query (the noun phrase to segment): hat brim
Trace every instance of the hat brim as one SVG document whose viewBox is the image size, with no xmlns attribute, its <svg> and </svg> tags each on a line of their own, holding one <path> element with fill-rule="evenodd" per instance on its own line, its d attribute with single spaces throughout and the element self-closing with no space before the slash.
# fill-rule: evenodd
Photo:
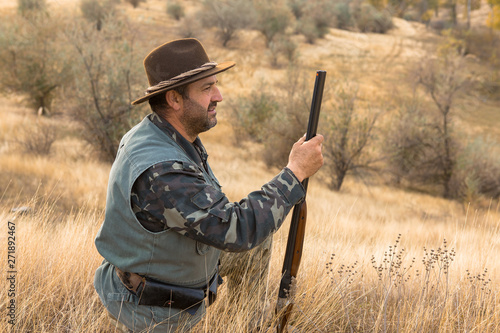
<svg viewBox="0 0 500 333">
<path fill-rule="evenodd" d="M 228 62 L 224 62 L 208 70 L 195 75 L 169 86 L 162 89 L 146 95 L 136 100 L 131 103 L 132 105 L 136 105 L 144 102 L 157 95 L 164 93 L 177 87 L 191 83 L 227 70 L 235 66 L 235 62 L 229 61 Z"/>
</svg>

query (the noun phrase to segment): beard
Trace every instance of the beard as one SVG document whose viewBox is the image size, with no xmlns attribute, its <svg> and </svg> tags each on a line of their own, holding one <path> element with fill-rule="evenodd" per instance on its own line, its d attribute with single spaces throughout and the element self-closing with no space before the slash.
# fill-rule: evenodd
<svg viewBox="0 0 500 333">
<path fill-rule="evenodd" d="M 207 108 L 205 108 L 197 102 L 192 100 L 189 97 L 184 100 L 184 104 L 185 108 L 184 112 L 180 119 L 187 133 L 191 136 L 195 137 L 199 134 L 203 132 L 207 131 L 213 127 L 217 124 L 217 119 L 215 114 L 211 115 L 208 110 L 212 109 L 217 106 L 217 102 L 211 102 Z"/>
</svg>

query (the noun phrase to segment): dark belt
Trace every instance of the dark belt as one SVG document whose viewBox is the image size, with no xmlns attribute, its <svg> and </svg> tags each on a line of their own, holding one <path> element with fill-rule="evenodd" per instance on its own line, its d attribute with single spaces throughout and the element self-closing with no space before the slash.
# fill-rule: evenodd
<svg viewBox="0 0 500 333">
<path fill-rule="evenodd" d="M 130 292 L 139 297 L 139 305 L 170 307 L 181 309 L 197 308 L 208 295 L 208 305 L 210 305 L 216 300 L 217 286 L 223 282 L 217 272 L 211 280 L 207 288 L 190 288 L 177 286 L 168 284 L 145 277 L 135 273 L 125 272 L 116 267 L 115 268 L 117 275 L 122 283 Z"/>
</svg>

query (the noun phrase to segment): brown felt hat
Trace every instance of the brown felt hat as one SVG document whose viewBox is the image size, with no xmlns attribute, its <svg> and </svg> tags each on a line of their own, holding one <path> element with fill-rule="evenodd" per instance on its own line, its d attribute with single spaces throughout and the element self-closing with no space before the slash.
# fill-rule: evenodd
<svg viewBox="0 0 500 333">
<path fill-rule="evenodd" d="M 185 84 L 191 83 L 207 77 L 224 71 L 234 66 L 235 62 L 229 61 L 217 64 L 210 61 L 202 45 L 197 39 L 191 38 L 173 40 L 156 48 L 148 54 L 144 60 L 144 67 L 150 86 L 147 90 L 144 96 L 132 102 L 133 106 L 144 102 L 155 96 Z"/>
</svg>

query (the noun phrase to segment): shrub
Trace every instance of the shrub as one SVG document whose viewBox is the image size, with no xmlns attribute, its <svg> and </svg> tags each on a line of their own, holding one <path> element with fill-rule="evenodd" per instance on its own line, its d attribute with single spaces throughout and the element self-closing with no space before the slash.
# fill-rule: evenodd
<svg viewBox="0 0 500 333">
<path fill-rule="evenodd" d="M 287 69 L 285 76 L 287 80 L 276 84 L 272 89 L 279 107 L 272 116 L 267 124 L 266 133 L 263 150 L 263 158 L 267 165 L 274 167 L 281 168 L 287 164 L 290 150 L 295 142 L 306 133 L 307 128 L 314 78 L 307 77 L 304 71 L 296 66 L 290 65 Z"/>
<path fill-rule="evenodd" d="M 170 2 L 170 0 L 167 4 L 167 13 L 168 15 L 176 20 L 179 20 L 185 16 L 185 12 L 184 8 L 180 2 L 176 1 Z"/>
<path fill-rule="evenodd" d="M 293 21 L 293 15 L 289 7 L 280 2 L 270 2 L 262 0 L 261 1 L 257 1 L 255 7 L 257 11 L 257 18 L 256 29 L 262 33 L 266 40 L 266 45 L 269 47 L 277 35 L 284 34 L 286 30 L 291 24 Z"/>
<path fill-rule="evenodd" d="M 89 22 L 94 24 L 97 30 L 101 30 L 103 23 L 106 18 L 115 14 L 115 0 L 107 0 L 103 1 L 95 0 L 81 0 L 80 5 L 80 9 L 84 18 Z"/>
<path fill-rule="evenodd" d="M 18 13 L 22 15 L 23 16 L 29 15 L 31 13 L 37 12 L 41 12 L 46 10 L 46 0 L 19 0 L 17 1 L 18 5 Z"/>
<path fill-rule="evenodd" d="M 232 103 L 233 115 L 234 119 L 233 124 L 235 131 L 235 136 L 238 144 L 239 143 L 246 140 L 249 140 L 261 143 L 263 142 L 267 133 L 269 121 L 270 121 L 274 114 L 276 114 L 279 108 L 279 104 L 275 96 L 266 89 L 266 83 L 262 83 L 258 89 L 251 92 L 249 97 L 240 96 L 235 103 Z"/>
<path fill-rule="evenodd" d="M 349 4 L 346 2 L 340 2 L 336 4 L 335 4 L 334 8 L 335 16 L 335 27 L 339 29 L 343 29 L 346 30 L 352 27 L 353 27 L 354 24 Z"/>
<path fill-rule="evenodd" d="M 414 19 L 409 19 L 413 17 L 410 15 L 412 14 L 408 15 L 407 10 L 411 8 L 412 3 L 404 0 L 388 0 L 387 3 L 387 8 L 393 15 L 394 16 L 398 17 L 402 17 L 408 20 L 416 20 Z"/>
<path fill-rule="evenodd" d="M 455 171 L 455 166 L 457 162 L 457 155 L 461 148 L 461 143 L 448 116 L 444 116 L 429 108 L 416 99 L 404 103 L 389 132 L 384 149 L 388 154 L 388 168 L 397 184 L 402 184 L 411 188 L 440 195 L 449 199 L 454 197 L 451 188 L 451 180 Z M 449 122 L 443 127 L 445 121 Z"/>
<path fill-rule="evenodd" d="M 269 121 L 268 126 L 267 135 L 264 141 L 263 154 L 262 154 L 264 162 L 271 167 L 282 168 L 287 164 L 290 151 L 293 145 L 299 138 L 303 136 L 307 129 L 308 111 L 308 107 L 304 104 L 299 104 L 298 107 L 288 109 L 284 106 L 280 107 Z M 282 100 L 279 96 L 278 100 Z"/>
<path fill-rule="evenodd" d="M 312 19 L 306 18 L 303 19 L 297 22 L 297 29 L 296 27 L 297 32 L 301 34 L 306 38 L 306 42 L 313 45 L 316 40 L 316 39 L 320 38 L 320 33 L 314 23 Z"/>
<path fill-rule="evenodd" d="M 479 137 L 467 144 L 464 150 L 462 150 L 458 157 L 451 184 L 451 189 L 454 197 L 459 198 L 467 202 L 474 201 L 481 196 L 495 199 L 500 198 L 500 172 L 499 143 L 491 139 Z"/>
<path fill-rule="evenodd" d="M 418 12 L 414 10 L 406 12 L 403 15 L 403 19 L 405 19 L 407 21 L 411 21 L 416 22 L 420 21 L 420 16 Z"/>
<path fill-rule="evenodd" d="M 288 6 L 291 10 L 293 14 L 296 19 L 301 19 L 301 18 L 304 14 L 304 7 L 306 7 L 308 1 L 306 0 L 288 0 L 287 3 Z"/>
<path fill-rule="evenodd" d="M 204 1 L 202 9 L 198 15 L 204 27 L 216 27 L 218 36 L 221 41 L 223 46 L 226 47 L 228 42 L 235 37 L 238 30 L 248 28 L 255 24 L 256 16 L 255 10 L 251 1 L 245 0 L 235 0 L 231 1 L 225 0 L 213 0 L 209 1 Z"/>
<path fill-rule="evenodd" d="M 287 163 L 290 150 L 293 145 L 306 131 L 311 97 L 309 94 L 312 90 L 299 68 L 290 65 L 286 75 L 289 79 L 285 83 L 268 88 L 265 82 L 256 90 L 250 93 L 249 97 L 240 97 L 236 105 L 233 105 L 233 113 L 234 119 L 233 124 L 238 144 L 243 140 L 250 140 L 262 144 L 262 157 L 269 167 L 283 168 Z"/>
<path fill-rule="evenodd" d="M 70 115 L 82 126 L 81 137 L 93 148 L 101 160 L 110 162 L 114 160 L 119 143 L 122 137 L 140 118 L 141 107 L 131 107 L 131 101 L 140 95 L 137 87 L 144 88 L 142 63 L 136 50 L 134 27 L 128 26 L 125 18 L 119 17 L 115 19 L 108 18 L 102 30 L 98 31 L 79 22 L 73 31 L 67 33 L 68 44 L 74 48 L 74 63 L 72 68 L 76 75 L 73 84 L 66 91 L 66 107 Z"/>
<path fill-rule="evenodd" d="M 463 56 L 457 52 L 461 44 L 452 39 L 439 48 L 439 58 L 426 57 L 422 59 L 414 73 L 416 82 L 433 102 L 435 107 L 433 111 L 432 123 L 428 125 L 433 129 L 429 145 L 431 156 L 432 175 L 436 177 L 429 180 L 443 186 L 443 197 L 450 197 L 450 182 L 456 161 L 457 153 L 460 148 L 454 128 L 453 119 L 456 101 L 467 89 L 471 84 L 471 76 L 464 62 Z"/>
<path fill-rule="evenodd" d="M 428 148 L 430 145 L 429 138 L 434 135 L 432 129 L 428 124 L 430 122 L 423 106 L 419 99 L 414 97 L 413 99 L 400 101 L 400 107 L 397 113 L 390 123 L 385 139 L 385 143 L 382 147 L 387 161 L 387 170 L 393 178 L 393 182 L 399 185 L 405 180 L 413 186 L 420 184 L 425 183 L 429 175 L 425 162 L 429 156 Z"/>
<path fill-rule="evenodd" d="M 202 29 L 202 24 L 198 18 L 196 14 L 191 14 L 184 17 L 180 24 L 178 28 L 178 33 L 181 37 L 186 38 L 200 38 L 205 29 Z"/>
<path fill-rule="evenodd" d="M 66 23 L 54 16 L 49 18 L 41 12 L 40 15 L 32 15 L 28 17 L 13 16 L 10 20 L 5 19 L 0 24 L 0 88 L 5 91 L 14 92 L 25 96 L 26 104 L 35 111 L 41 108 L 46 113 L 51 107 L 57 91 L 70 79 L 70 62 L 65 45 L 59 41 L 60 33 L 64 28 Z"/>
<path fill-rule="evenodd" d="M 443 33 L 442 32 L 450 29 L 453 28 L 453 24 L 449 21 L 443 20 L 431 20 L 428 24 L 429 27 L 435 31 L 439 33 Z"/>
<path fill-rule="evenodd" d="M 18 141 L 22 148 L 25 153 L 33 154 L 38 155 L 49 155 L 51 151 L 52 144 L 56 141 L 57 137 L 57 130 L 56 126 L 52 124 L 47 120 L 43 118 L 38 118 L 33 127 L 25 128 L 22 133 L 19 141 Z"/>
<path fill-rule="evenodd" d="M 147 1 L 145 0 L 124 0 L 133 6 L 133 8 L 137 8 L 140 4 L 140 3 L 145 2 Z"/>
<path fill-rule="evenodd" d="M 486 97 L 498 101 L 500 98 L 500 74 L 497 66 L 492 66 L 492 70 L 485 74 L 479 81 L 479 85 L 478 89 L 481 94 Z"/>
<path fill-rule="evenodd" d="M 285 38 L 280 40 L 280 44 L 281 44 L 280 48 L 281 52 L 289 63 L 291 63 L 291 64 L 296 62 L 299 55 L 297 49 L 298 49 L 298 45 L 292 40 L 288 38 Z"/>
<path fill-rule="evenodd" d="M 270 43 L 267 53 L 269 55 L 271 66 L 275 68 L 279 67 L 279 60 L 280 56 L 284 56 L 290 65 L 296 61 L 298 56 L 297 51 L 297 44 L 290 39 L 289 36 L 284 36 L 279 39 Z"/>
<path fill-rule="evenodd" d="M 356 26 L 360 31 L 365 32 L 381 33 L 385 33 L 393 27 L 392 18 L 388 12 L 384 11 L 380 11 L 371 5 L 364 3 L 355 11 L 354 15 Z"/>
<path fill-rule="evenodd" d="M 460 51 L 471 58 L 474 58 L 486 63 L 490 70 L 479 76 L 478 81 L 478 90 L 482 96 L 490 99 L 497 100 L 500 98 L 500 76 L 498 68 L 500 67 L 500 63 L 497 56 L 500 55 L 500 37 L 491 29 L 477 27 L 469 30 L 463 29 L 454 29 L 452 32 L 453 37 L 462 43 Z"/>
<path fill-rule="evenodd" d="M 335 9 L 331 0 L 317 0 L 308 2 L 304 9 L 304 14 L 298 25 L 298 31 L 306 36 L 308 42 L 313 43 L 315 39 L 324 37 L 328 32 L 330 27 L 334 27 L 335 18 L 336 14 Z"/>
<path fill-rule="evenodd" d="M 339 191 L 347 174 L 350 173 L 355 173 L 359 174 L 364 171 L 371 169 L 375 159 L 371 157 L 368 151 L 375 138 L 375 125 L 380 113 L 371 113 L 368 115 L 361 115 L 360 109 L 355 105 L 358 98 L 358 89 L 349 86 L 345 86 L 338 89 L 334 94 L 335 98 L 333 109 L 328 115 L 326 125 L 325 136 L 329 138 L 328 142 L 324 146 L 324 155 L 329 161 L 326 168 L 331 176 L 330 187 L 334 190 Z"/>
<path fill-rule="evenodd" d="M 469 30 L 461 29 L 454 29 L 453 32 L 454 37 L 465 42 L 465 54 L 472 54 L 484 61 L 491 61 L 496 60 L 498 55 L 500 55 L 500 37 L 491 29 L 477 27 Z"/>
</svg>

